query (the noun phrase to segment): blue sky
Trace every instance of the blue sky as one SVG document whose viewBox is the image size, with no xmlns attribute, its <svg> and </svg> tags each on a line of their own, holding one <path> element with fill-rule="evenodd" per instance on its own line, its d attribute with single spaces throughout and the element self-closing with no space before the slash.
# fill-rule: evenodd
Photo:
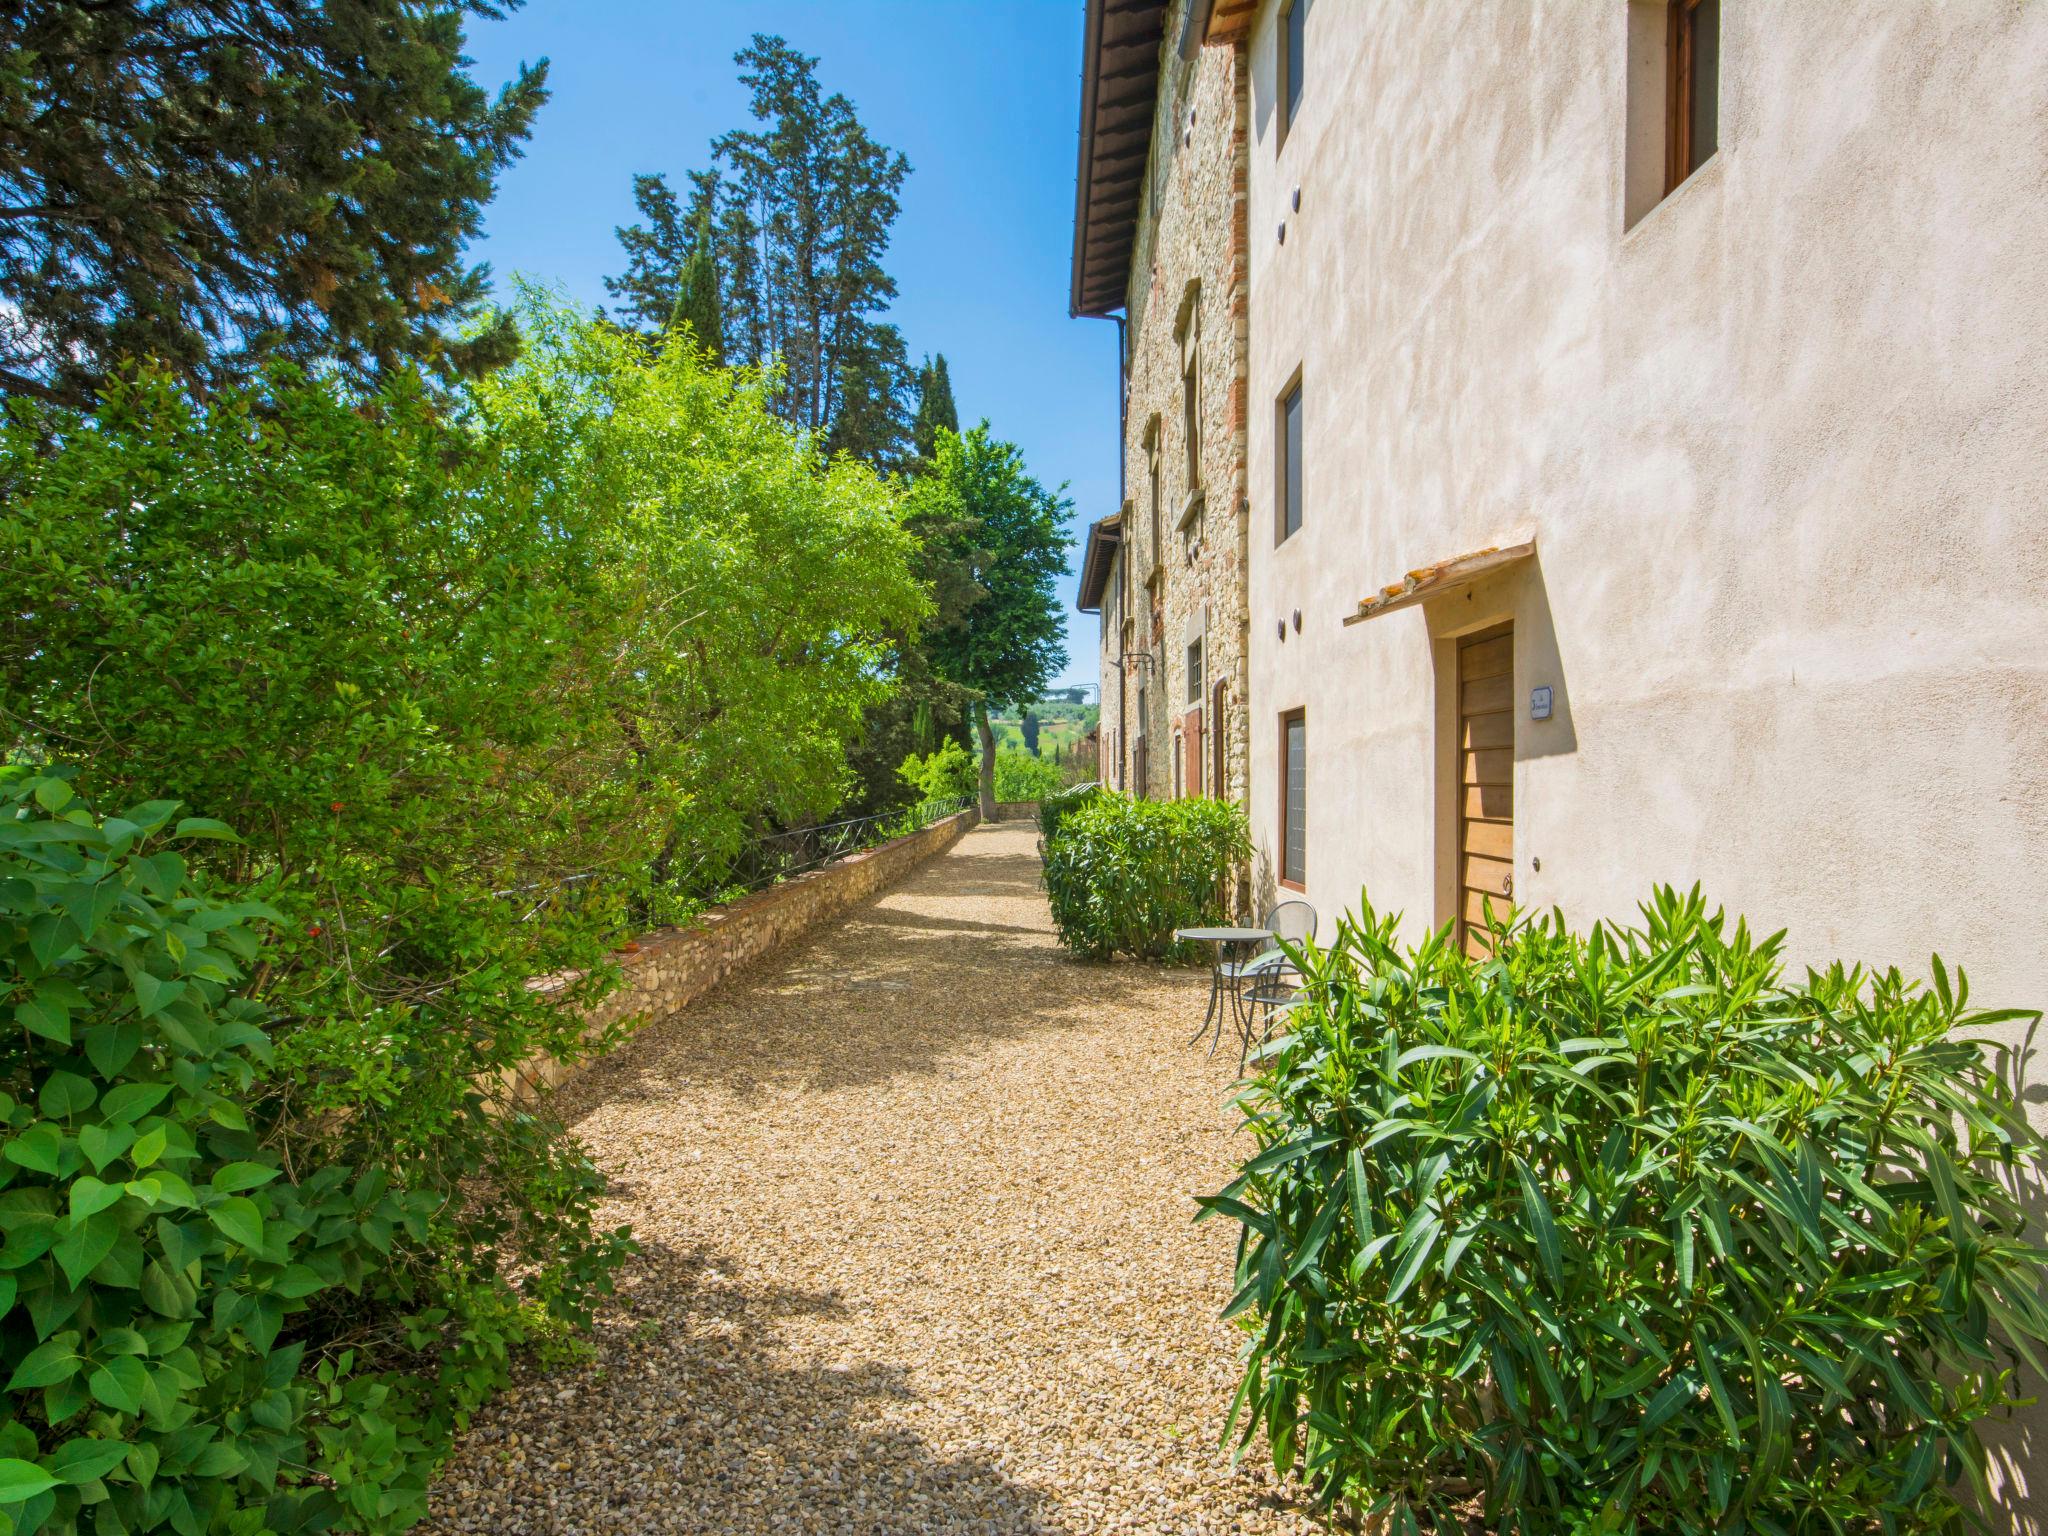
<svg viewBox="0 0 2048 1536">
<path fill-rule="evenodd" d="M 479 81 L 494 89 L 523 60 L 549 58 L 552 99 L 539 116 L 525 156 L 504 174 L 476 251 L 502 280 L 515 272 L 555 284 L 590 305 L 605 300 L 602 278 L 621 269 L 614 227 L 635 221 L 630 180 L 637 171 L 665 171 L 679 187 L 685 171 L 706 164 L 710 139 L 747 118 L 732 56 L 754 32 L 776 33 L 819 60 L 822 87 L 847 95 L 874 136 L 905 153 L 912 165 L 888 265 L 901 290 L 890 317 L 902 328 L 912 357 L 944 351 L 964 424 L 987 417 L 998 434 L 1019 442 L 1034 473 L 1050 487 L 1066 481 L 1076 530 L 1114 510 L 1117 488 L 1115 327 L 1067 317 L 1082 21 L 1082 0 L 743 0 L 719 5 L 676 0 L 531 0 L 505 22 L 473 22 L 469 47 Z M 1072 612 L 1074 574 L 1061 583 L 1069 625 L 1069 681 L 1096 680 L 1096 624 Z"/>
</svg>

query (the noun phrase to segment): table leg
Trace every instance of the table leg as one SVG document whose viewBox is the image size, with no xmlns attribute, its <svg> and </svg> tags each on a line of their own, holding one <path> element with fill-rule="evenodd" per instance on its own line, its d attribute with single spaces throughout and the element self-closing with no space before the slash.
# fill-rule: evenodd
<svg viewBox="0 0 2048 1536">
<path fill-rule="evenodd" d="M 1212 967 L 1212 986 L 1207 1009 L 1203 1020 L 1187 1043 L 1192 1044 L 1198 1042 L 1202 1034 L 1209 1031 L 1213 1016 L 1219 1012 L 1221 975 L 1219 967 Z"/>
</svg>

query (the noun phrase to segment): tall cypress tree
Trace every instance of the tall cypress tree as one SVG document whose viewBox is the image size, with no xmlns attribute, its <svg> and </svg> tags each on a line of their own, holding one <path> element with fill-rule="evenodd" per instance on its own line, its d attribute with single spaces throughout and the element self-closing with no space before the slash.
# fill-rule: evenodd
<svg viewBox="0 0 2048 1536">
<path fill-rule="evenodd" d="M 945 357 L 942 353 L 933 358 L 928 357 L 918 373 L 917 384 L 918 399 L 912 431 L 914 453 L 921 464 L 928 465 L 935 459 L 939 431 L 958 433 L 959 421 Z"/>
<path fill-rule="evenodd" d="M 701 208 L 697 212 L 689 254 L 683 264 L 669 324 L 689 323 L 697 343 L 716 363 L 724 360 L 722 312 L 718 272 L 709 207 Z"/>
<path fill-rule="evenodd" d="M 546 62 L 525 69 L 493 97 L 470 77 L 463 33 L 468 16 L 497 16 L 520 0 L 362 0 L 316 6 L 293 0 L 132 0 L 119 4 L 0 4 L 0 392 L 87 405 L 122 358 L 151 357 L 201 388 L 227 383 L 272 357 L 333 365 L 364 377 L 415 361 L 445 377 L 478 373 L 509 360 L 518 344 L 509 316 L 474 327 L 488 300 L 489 269 L 463 262 L 501 169 L 516 155 L 546 94 Z"/>
</svg>

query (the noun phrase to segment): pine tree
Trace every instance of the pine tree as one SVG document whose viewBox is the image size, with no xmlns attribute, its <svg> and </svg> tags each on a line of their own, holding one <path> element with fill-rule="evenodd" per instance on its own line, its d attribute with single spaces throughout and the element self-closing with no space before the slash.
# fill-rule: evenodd
<svg viewBox="0 0 2048 1536">
<path fill-rule="evenodd" d="M 501 169 L 516 155 L 546 94 L 546 63 L 524 68 L 494 98 L 470 77 L 463 47 L 467 15 L 498 16 L 521 0 L 364 0 L 316 6 L 289 0 L 132 0 L 123 4 L 0 4 L 0 392 L 87 405 L 123 358 L 151 357 L 198 387 L 221 386 L 271 358 L 335 365 L 362 377 L 417 361 L 444 378 L 479 373 L 511 359 L 519 341 L 508 316 L 476 326 L 489 297 L 489 269 L 463 263 Z"/>
<path fill-rule="evenodd" d="M 941 430 L 958 433 L 959 421 L 944 354 L 940 354 L 935 358 L 927 357 L 917 376 L 918 400 L 912 430 L 914 452 L 919 464 L 928 465 L 935 460 L 938 434 Z"/>
</svg>

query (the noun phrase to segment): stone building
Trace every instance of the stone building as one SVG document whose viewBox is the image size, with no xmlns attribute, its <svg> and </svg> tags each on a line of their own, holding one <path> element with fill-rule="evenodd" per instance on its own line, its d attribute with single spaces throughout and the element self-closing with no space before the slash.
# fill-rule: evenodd
<svg viewBox="0 0 2048 1536">
<path fill-rule="evenodd" d="M 1118 316 L 1123 372 L 1123 505 L 1090 529 L 1083 561 L 1081 609 L 1102 615 L 1101 774 L 1105 781 L 1149 796 L 1218 795 L 1243 801 L 1247 785 L 1245 567 L 1248 520 L 1245 293 L 1247 235 L 1243 215 L 1249 102 L 1242 51 L 1186 45 L 1162 26 L 1162 6 L 1090 8 L 1091 50 L 1117 59 L 1111 71 L 1091 71 L 1084 107 L 1072 303 L 1075 315 Z"/>
<path fill-rule="evenodd" d="M 2048 1004 L 2048 954 L 2029 892 L 2048 863 L 2048 76 L 2048 4 L 1918 0 L 1859 7 L 1780 0 L 1600 0 L 1391 6 L 1347 0 L 1088 0 L 1075 310 L 1126 310 L 1134 341 L 1125 451 L 1138 491 L 1098 532 L 1110 560 L 1135 543 L 1140 579 L 1125 628 L 1178 643 L 1176 589 L 1243 616 L 1246 780 L 1262 896 L 1297 889 L 1330 921 L 1360 898 L 1484 948 L 1483 903 L 1561 910 L 1574 925 L 1632 917 L 1653 883 L 1694 884 L 1765 932 L 1786 927 L 1791 963 L 1851 959 L 1923 973 L 1930 950 L 1969 967 L 1973 997 L 1989 1008 Z M 1148 432 L 1161 422 L 1174 530 L 1172 367 L 1181 293 L 1199 279 L 1205 343 L 1218 264 L 1231 280 L 1232 411 L 1241 561 L 1169 570 L 1164 611 L 1148 610 Z M 2007 1529 L 2042 1530 L 2048 1500 L 2048 1424 L 2038 1411 L 2004 1433 L 1997 1480 Z M 1243 135 L 1224 157 L 1203 147 L 1227 85 Z M 1142 111 L 1165 182 L 1133 175 L 1132 121 Z"/>
</svg>

